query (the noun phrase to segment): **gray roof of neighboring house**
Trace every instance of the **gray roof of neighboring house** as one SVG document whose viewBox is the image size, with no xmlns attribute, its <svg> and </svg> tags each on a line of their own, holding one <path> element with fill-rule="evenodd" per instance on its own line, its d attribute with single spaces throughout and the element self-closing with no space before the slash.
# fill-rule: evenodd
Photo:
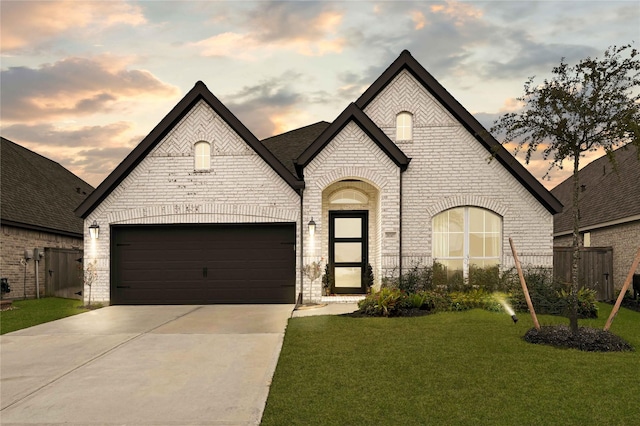
<svg viewBox="0 0 640 426">
<path fill-rule="evenodd" d="M 1 218 L 2 224 L 81 237 L 83 233 L 83 221 L 74 214 L 75 208 L 93 191 L 93 187 L 57 163 L 4 138 L 1 138 L 0 153 L 1 179 L 0 184 Z"/>
<path fill-rule="evenodd" d="M 615 159 L 617 166 L 617 173 L 614 169 L 613 165 L 605 155 L 587 165 L 579 171 L 579 184 L 585 186 L 581 189 L 579 206 L 580 216 L 580 228 L 596 228 L 604 224 L 623 221 L 635 216 L 640 218 L 640 159 L 637 147 L 628 145 L 614 151 Z M 572 212 L 573 177 L 571 176 L 557 186 L 550 192 L 565 205 L 564 211 L 554 216 L 554 234 L 571 232 L 573 227 Z"/>
<path fill-rule="evenodd" d="M 327 128 L 332 124 L 321 120 L 316 123 L 278 135 L 267 138 L 261 141 L 291 173 L 295 175 L 296 171 L 294 165 L 295 161 L 316 138 Z"/>
</svg>

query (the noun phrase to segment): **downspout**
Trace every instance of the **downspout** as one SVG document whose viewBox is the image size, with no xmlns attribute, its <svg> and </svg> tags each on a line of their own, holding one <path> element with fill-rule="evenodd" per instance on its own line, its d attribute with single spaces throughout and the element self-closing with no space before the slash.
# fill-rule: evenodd
<svg viewBox="0 0 640 426">
<path fill-rule="evenodd" d="M 399 244 L 399 281 L 401 285 L 402 283 L 403 266 L 402 259 L 403 258 L 402 251 L 402 227 L 403 219 L 402 214 L 403 196 L 402 198 L 403 190 L 403 178 L 402 180 L 403 172 L 400 168 L 399 185 Z"/>
<path fill-rule="evenodd" d="M 303 266 L 304 256 L 304 238 L 303 215 L 303 202 L 304 198 L 303 196 L 304 188 L 300 188 L 300 217 L 299 221 L 300 223 L 299 227 L 300 241 L 299 253 L 300 273 L 299 271 L 300 279 L 300 292 L 297 297 L 295 309 L 302 304 L 302 302 L 304 291 L 303 282 L 304 284 L 304 276 L 303 274 L 304 270 Z"/>
</svg>

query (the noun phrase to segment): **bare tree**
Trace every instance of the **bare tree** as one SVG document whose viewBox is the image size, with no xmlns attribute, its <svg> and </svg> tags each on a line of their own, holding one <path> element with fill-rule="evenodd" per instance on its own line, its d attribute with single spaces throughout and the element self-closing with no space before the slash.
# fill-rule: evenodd
<svg viewBox="0 0 640 426">
<path fill-rule="evenodd" d="M 577 311 L 578 303 L 577 295 L 579 288 L 578 266 L 580 241 L 579 228 L 579 170 L 581 157 L 587 152 L 603 149 L 615 168 L 614 150 L 623 145 L 632 144 L 640 147 L 640 71 L 639 52 L 629 44 L 620 47 L 612 46 L 605 51 L 602 59 L 589 57 L 572 66 L 568 65 L 563 58 L 559 66 L 552 68 L 552 79 L 545 79 L 542 84 L 534 84 L 534 77 L 529 78 L 524 87 L 524 93 L 518 100 L 525 106 L 518 112 L 508 113 L 497 119 L 490 131 L 505 134 L 504 143 L 516 143 L 515 153 L 524 152 L 526 164 L 530 162 L 533 153 L 540 150 L 544 159 L 551 162 L 545 178 L 554 167 L 561 168 L 563 161 L 570 160 L 573 164 L 573 245 L 571 290 L 569 300 L 571 309 L 570 326 L 575 333 L 578 329 Z"/>
</svg>

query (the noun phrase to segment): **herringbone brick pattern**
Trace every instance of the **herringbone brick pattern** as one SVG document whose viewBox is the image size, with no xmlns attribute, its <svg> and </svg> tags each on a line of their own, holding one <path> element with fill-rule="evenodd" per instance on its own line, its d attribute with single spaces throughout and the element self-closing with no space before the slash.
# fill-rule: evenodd
<svg viewBox="0 0 640 426">
<path fill-rule="evenodd" d="M 456 125 L 456 122 L 449 114 L 409 72 L 403 70 L 365 109 L 365 113 L 381 128 L 396 128 L 396 115 L 401 112 L 406 111 L 413 114 L 413 127 L 444 126 Z"/>
</svg>

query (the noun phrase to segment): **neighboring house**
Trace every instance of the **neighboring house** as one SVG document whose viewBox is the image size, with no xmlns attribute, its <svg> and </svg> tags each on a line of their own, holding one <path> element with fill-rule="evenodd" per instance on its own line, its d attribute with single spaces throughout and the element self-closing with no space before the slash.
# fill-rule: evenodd
<svg viewBox="0 0 640 426">
<path fill-rule="evenodd" d="M 51 294 L 46 287 L 48 283 L 56 281 L 62 274 L 71 274 L 76 281 L 80 280 L 82 266 L 80 262 L 69 264 L 59 258 L 81 259 L 83 244 L 83 221 L 74 214 L 74 209 L 94 190 L 91 186 L 57 163 L 6 139 L 1 137 L 0 156 L 1 167 L 0 196 L 1 207 L 0 276 L 8 279 L 12 290 L 5 298 L 36 297 L 36 288 L 40 287 L 40 295 Z"/>
<path fill-rule="evenodd" d="M 579 170 L 580 198 L 579 211 L 581 244 L 585 247 L 611 247 L 613 251 L 613 287 L 621 289 L 640 245 L 640 164 L 637 148 L 632 145 L 614 150 L 616 168 L 605 155 Z M 573 231 L 573 210 L 572 206 L 573 188 L 572 176 L 557 186 L 550 192 L 565 205 L 564 212 L 554 215 L 554 246 L 571 246 Z M 634 272 L 640 273 L 640 268 Z"/>
<path fill-rule="evenodd" d="M 95 300 L 115 304 L 190 303 L 292 303 L 298 300 L 322 300 L 321 278 L 311 281 L 303 266 L 328 262 L 335 277 L 334 294 L 363 294 L 362 274 L 368 262 L 372 265 L 377 284 L 385 276 L 397 275 L 416 264 L 429 265 L 436 259 L 450 270 L 468 271 L 469 265 L 514 265 L 507 238 L 513 237 L 522 263 L 552 267 L 553 217 L 563 206 L 467 112 L 406 50 L 356 101 L 348 106 L 332 123 L 320 122 L 260 142 L 200 81 L 75 212 L 85 220 L 85 239 L 89 240 L 89 225 L 99 226 L 100 232 L 84 262 L 96 262 L 97 278 L 92 288 Z M 492 151 L 497 157 L 489 162 Z"/>
</svg>

